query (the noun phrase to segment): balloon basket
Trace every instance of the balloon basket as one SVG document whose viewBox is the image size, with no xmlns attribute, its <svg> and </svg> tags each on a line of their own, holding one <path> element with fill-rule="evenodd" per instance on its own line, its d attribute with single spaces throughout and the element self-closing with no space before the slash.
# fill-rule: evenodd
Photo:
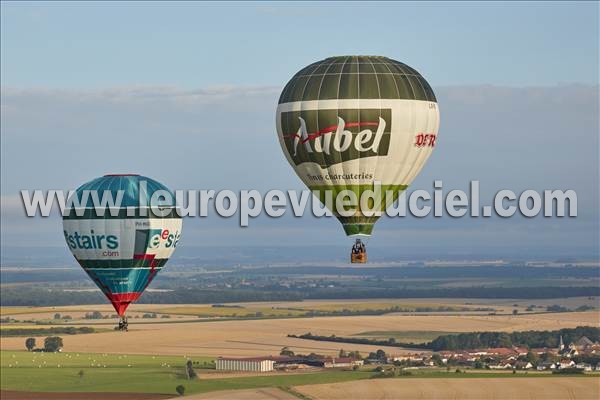
<svg viewBox="0 0 600 400">
<path fill-rule="evenodd" d="M 126 316 L 121 316 L 117 327 L 115 327 L 115 330 L 128 332 L 128 321 Z"/>
<path fill-rule="evenodd" d="M 362 252 L 364 253 L 352 253 L 351 256 L 351 263 L 361 263 L 363 264 L 367 262 L 367 256 L 366 252 Z"/>
</svg>

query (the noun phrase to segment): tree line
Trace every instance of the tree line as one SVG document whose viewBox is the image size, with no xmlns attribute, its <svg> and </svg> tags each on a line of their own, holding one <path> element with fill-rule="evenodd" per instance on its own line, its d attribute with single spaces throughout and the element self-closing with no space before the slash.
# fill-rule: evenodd
<svg viewBox="0 0 600 400">
<path fill-rule="evenodd" d="M 63 338 L 56 336 L 51 336 L 44 339 L 44 348 L 36 348 L 36 339 L 32 337 L 26 339 L 25 344 L 26 349 L 29 351 L 55 352 L 60 351 L 63 346 Z"/>
<path fill-rule="evenodd" d="M 453 335 L 443 335 L 435 339 L 427 344 L 428 348 L 435 351 L 442 350 L 447 350 L 468 349 L 502 347 L 521 346 L 531 348 L 541 348 L 546 347 L 553 348 L 558 347 L 561 335 L 566 344 L 577 341 L 584 336 L 595 342 L 600 340 L 600 328 L 588 326 L 582 326 L 574 328 L 568 328 L 552 331 L 524 331 L 508 333 L 504 332 L 482 332 L 464 333 Z"/>
<path fill-rule="evenodd" d="M 504 332 L 477 332 L 442 335 L 427 343 L 415 343 L 397 342 L 394 338 L 384 339 L 361 338 L 314 335 L 310 332 L 302 335 L 289 334 L 288 337 L 312 340 L 345 343 L 423 349 L 436 351 L 504 347 L 520 346 L 529 348 L 558 347 L 561 335 L 566 344 L 579 340 L 583 335 L 595 342 L 600 341 L 600 328 L 588 326 L 582 326 L 574 328 L 568 328 L 552 331 L 525 331 L 508 333 Z"/>
<path fill-rule="evenodd" d="M 51 327 L 49 328 L 8 328 L 0 330 L 0 336 L 6 337 L 13 336 L 41 336 L 50 335 L 65 334 L 69 335 L 82 334 L 94 333 L 97 331 L 91 327 Z"/>
</svg>

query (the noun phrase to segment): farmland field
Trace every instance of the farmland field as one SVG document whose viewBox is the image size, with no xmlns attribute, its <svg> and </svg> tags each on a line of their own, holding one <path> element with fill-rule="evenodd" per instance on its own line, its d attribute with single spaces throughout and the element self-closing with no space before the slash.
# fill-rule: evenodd
<svg viewBox="0 0 600 400">
<path fill-rule="evenodd" d="M 2 312 L 14 319 L 32 320 L 39 316 L 45 324 L 41 326 L 31 322 L 2 323 L 1 328 L 6 329 L 19 327 L 42 328 L 53 326 L 98 326 L 103 332 L 80 335 L 64 335 L 64 350 L 71 352 L 86 352 L 120 354 L 156 354 L 186 356 L 249 356 L 278 354 L 282 347 L 286 346 L 299 353 L 337 354 L 341 348 L 368 353 L 380 348 L 372 345 L 350 345 L 326 342 L 315 342 L 286 337 L 290 334 L 303 334 L 309 332 L 319 335 L 386 337 L 396 337 L 405 340 L 426 341 L 436 335 L 448 332 L 549 330 L 574 327 L 583 325 L 600 326 L 600 311 L 577 312 L 489 315 L 485 313 L 455 313 L 451 315 L 398 313 L 374 316 L 341 316 L 237 320 L 203 319 L 193 315 L 181 315 L 182 319 L 144 318 L 131 318 L 129 332 L 118 332 L 111 330 L 117 321 L 113 318 L 95 320 L 75 318 L 70 322 L 51 320 L 54 313 L 71 314 L 96 310 L 110 314 L 110 305 L 91 305 L 35 309 L 35 307 L 3 308 Z M 349 308 L 376 308 L 391 304 L 405 305 L 428 304 L 440 304 L 440 299 L 413 299 L 409 301 L 350 301 L 343 303 L 332 301 L 257 303 L 238 303 L 242 309 L 303 308 L 307 309 L 322 308 L 336 309 L 342 306 Z M 163 312 L 167 310 L 171 313 L 181 308 L 187 313 L 211 309 L 227 312 L 240 309 L 233 307 L 212 307 L 208 305 L 153 305 L 135 304 L 131 307 L 132 313 Z M 24 350 L 24 337 L 2 337 L 0 341 L 2 350 Z M 445 304 L 464 305 L 464 299 L 455 299 Z M 482 301 L 470 299 L 468 306 L 480 306 Z M 401 348 L 383 348 L 386 352 L 401 353 Z M 509 307 L 488 302 L 487 307 Z M 516 299 L 509 302 L 511 309 Z"/>
<path fill-rule="evenodd" d="M 475 383 L 473 379 L 465 378 L 440 379 L 435 381 L 429 379 L 411 378 L 385 379 L 356 382 L 348 382 L 343 384 L 311 385 L 297 387 L 296 390 L 315 399 L 343 400 L 354 399 L 385 400 L 390 399 L 421 399 L 425 400 L 442 399 L 489 400 L 501 398 L 516 400 L 544 400 L 548 399 L 593 400 L 600 398 L 600 377 L 584 378 L 557 378 L 553 377 L 539 378 L 521 378 L 479 378 Z"/>
<path fill-rule="evenodd" d="M 287 400 L 294 395 L 284 390 L 304 393 L 314 399 L 331 398 L 328 391 L 331 387 L 356 385 L 356 380 L 362 380 L 352 393 L 358 396 L 372 390 L 376 398 L 387 399 L 409 378 L 377 380 L 378 385 L 374 385 L 372 369 L 359 371 L 345 371 L 315 370 L 265 373 L 223 372 L 205 368 L 218 356 L 244 356 L 277 355 L 284 346 L 298 353 L 338 354 L 339 350 L 358 350 L 364 355 L 381 348 L 391 354 L 407 353 L 412 350 L 392 347 L 312 341 L 286 337 L 290 333 L 382 338 L 393 337 L 407 341 L 425 341 L 441 334 L 452 332 L 550 330 L 584 325 L 600 327 L 600 313 L 596 310 L 583 312 L 529 313 L 524 311 L 531 301 L 516 304 L 517 300 L 497 302 L 457 299 L 442 302 L 438 299 L 409 299 L 401 301 L 375 300 L 325 301 L 250 303 L 213 307 L 209 304 L 187 305 L 131 305 L 130 332 L 119 332 L 112 330 L 115 323 L 110 306 L 102 305 L 54 307 L 4 307 L 2 329 L 94 326 L 98 333 L 62 335 L 64 346 L 62 353 L 41 353 L 24 351 L 25 336 L 1 336 L 1 390 L 24 390 L 43 393 L 52 392 L 72 392 L 89 393 L 100 392 L 174 394 L 175 385 L 185 384 L 187 393 L 210 399 L 210 392 L 243 390 L 239 398 L 258 399 L 268 396 Z M 303 312 L 307 310 L 359 310 L 384 308 L 396 305 L 402 307 L 432 307 L 440 304 L 469 308 L 494 307 L 499 313 L 465 311 L 449 313 L 393 313 L 382 315 L 359 315 L 283 318 L 279 315 L 270 318 L 265 315 L 257 319 L 231 319 L 231 312 Z M 462 376 L 428 372 L 424 377 L 453 381 L 450 385 L 426 384 L 427 379 L 417 379 L 418 383 L 407 385 L 419 393 L 407 392 L 405 398 L 435 396 L 454 397 L 457 392 L 467 398 L 498 398 L 494 388 L 501 386 L 493 379 L 512 379 L 508 374 L 470 373 L 466 377 L 490 380 L 489 392 L 480 392 L 482 385 L 468 385 L 463 389 Z M 571 398 L 588 398 L 599 378 L 554 377 L 550 375 L 530 372 L 528 378 L 520 377 L 519 382 L 525 392 L 537 390 L 542 385 L 544 390 L 566 390 Z M 199 380 L 189 381 L 184 378 L 184 366 L 188 359 L 192 360 L 200 376 Z M 107 319 L 86 319 L 84 314 L 99 310 Z M 447 394 L 430 393 L 432 385 L 450 390 Z M 158 313 L 156 318 L 142 317 L 149 313 Z M 44 337 L 37 337 L 38 346 L 42 345 Z M 519 309 L 519 315 L 512 315 L 512 309 Z M 341 391 L 345 397 L 352 398 L 347 392 Z M 64 315 L 72 316 L 69 320 L 62 319 Z M 54 319 L 57 313 L 61 314 L 61 319 Z M 532 376 L 540 377 L 527 383 Z M 166 320 L 160 315 L 171 315 Z M 538 380 L 549 383 L 541 385 Z"/>
</svg>

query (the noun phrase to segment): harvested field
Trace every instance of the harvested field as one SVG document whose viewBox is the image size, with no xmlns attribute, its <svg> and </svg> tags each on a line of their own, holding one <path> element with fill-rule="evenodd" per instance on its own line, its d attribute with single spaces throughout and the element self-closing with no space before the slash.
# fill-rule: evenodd
<svg viewBox="0 0 600 400">
<path fill-rule="evenodd" d="M 240 400 L 298 400 L 298 397 L 277 388 L 262 388 L 260 389 L 230 390 L 193 395 L 184 397 L 185 400 L 233 400 L 231 399 Z"/>
<path fill-rule="evenodd" d="M 408 310 L 418 307 L 452 307 L 458 310 L 450 313 L 478 313 L 486 315 L 489 311 L 465 311 L 460 309 L 493 308 L 497 314 L 510 314 L 515 308 L 521 313 L 527 313 L 527 308 L 531 305 L 535 306 L 531 311 L 540 312 L 550 305 L 559 305 L 573 309 L 583 305 L 600 308 L 600 298 L 578 297 L 573 298 L 517 300 L 513 299 L 418 298 L 396 299 L 362 299 L 334 300 L 312 300 L 288 302 L 267 302 L 229 303 L 224 307 L 213 307 L 213 304 L 134 304 L 129 307 L 128 314 L 131 318 L 141 318 L 144 313 L 159 313 L 158 318 L 167 313 L 172 319 L 194 319 L 200 317 L 246 317 L 261 313 L 265 316 L 295 316 L 310 311 L 328 312 L 345 310 L 354 311 L 369 309 L 383 309 L 395 306 Z M 62 306 L 50 307 L 0 307 L 0 315 L 20 320 L 52 320 L 55 313 L 71 316 L 74 321 L 81 320 L 85 314 L 94 311 L 100 311 L 103 315 L 110 316 L 115 314 L 114 309 L 109 304 Z M 106 323 L 108 320 L 85 320 L 89 323 Z"/>
<path fill-rule="evenodd" d="M 404 315 L 356 316 L 280 319 L 246 320 L 234 321 L 153 323 L 137 324 L 135 320 L 131 323 L 129 332 L 110 332 L 68 336 L 64 337 L 64 351 L 110 353 L 185 355 L 226 356 L 249 356 L 278 354 L 282 347 L 287 346 L 296 352 L 307 353 L 337 354 L 340 348 L 366 353 L 377 350 L 378 346 L 344 344 L 328 342 L 316 342 L 299 339 L 287 338 L 286 334 L 303 334 L 307 332 L 323 335 L 351 336 L 362 332 L 377 331 L 450 331 L 455 332 L 494 331 L 552 330 L 585 325 L 600 326 L 600 313 L 596 311 L 584 312 L 519 315 Z M 24 339 L 20 337 L 2 337 L 0 343 L 3 350 L 20 350 L 24 348 Z M 386 352 L 401 353 L 402 348 L 383 348 Z"/>
<path fill-rule="evenodd" d="M 409 378 L 368 380 L 340 383 L 298 386 L 293 389 L 314 399 L 341 400 L 357 399 L 368 400 L 415 399 L 427 400 L 432 399 L 446 399 L 477 400 L 496 399 L 527 400 L 557 400 L 561 399 L 578 400 L 595 400 L 600 398 L 600 378 L 573 377 L 573 378 L 545 377 L 541 378 L 455 378 L 443 379 Z"/>
</svg>

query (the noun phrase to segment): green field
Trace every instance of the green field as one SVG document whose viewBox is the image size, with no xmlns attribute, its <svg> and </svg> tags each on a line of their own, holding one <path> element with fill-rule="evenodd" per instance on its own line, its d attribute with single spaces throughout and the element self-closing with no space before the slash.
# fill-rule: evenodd
<svg viewBox="0 0 600 400">
<path fill-rule="evenodd" d="M 188 358 L 180 356 L 116 355 L 85 353 L 36 353 L 21 351 L 0 351 L 1 390 L 24 390 L 38 392 L 128 392 L 174 394 L 176 385 L 184 385 L 187 393 L 197 393 L 224 390 L 270 387 L 290 387 L 310 384 L 331 383 L 373 378 L 377 375 L 368 367 L 360 371 L 351 371 L 331 370 L 313 373 L 285 374 L 258 376 L 209 379 L 202 379 L 203 374 L 209 373 L 201 368 L 202 364 L 212 362 L 213 358 L 203 357 L 192 357 L 191 361 L 199 363 L 195 367 L 200 379 L 188 381 L 184 375 L 184 366 Z M 459 373 L 436 370 L 413 370 L 409 376 L 396 378 L 443 378 L 538 377 L 558 376 L 545 372 L 521 372 L 514 374 L 504 371 L 471 371 Z M 599 376 L 587 374 L 567 377 L 582 377 Z"/>
<path fill-rule="evenodd" d="M 221 390 L 300 385 L 320 383 L 328 383 L 370 378 L 374 373 L 362 371 L 331 371 L 316 373 L 210 379 L 202 379 L 203 369 L 196 368 L 201 379 L 189 381 L 184 376 L 184 368 L 187 358 L 171 356 L 110 355 L 81 353 L 38 353 L 7 351 L 1 351 L 1 390 L 16 390 L 66 392 L 120 392 L 175 393 L 175 386 L 182 384 L 186 387 L 186 393 L 195 393 Z M 192 361 L 201 363 L 213 361 L 213 358 L 191 357 Z M 83 370 L 83 377 L 79 377 L 78 372 Z"/>
</svg>

